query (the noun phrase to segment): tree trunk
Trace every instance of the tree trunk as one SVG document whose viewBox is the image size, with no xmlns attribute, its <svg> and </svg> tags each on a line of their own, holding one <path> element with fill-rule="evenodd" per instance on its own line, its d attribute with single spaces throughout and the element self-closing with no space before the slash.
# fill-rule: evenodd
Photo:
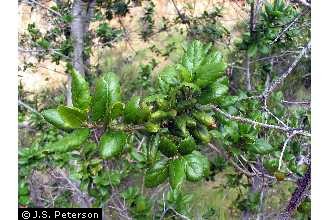
<svg viewBox="0 0 330 220">
<path fill-rule="evenodd" d="M 73 48 L 72 65 L 80 74 L 84 76 L 85 74 L 84 48 L 84 42 L 85 34 L 88 30 L 90 20 L 93 14 L 93 10 L 95 6 L 95 0 L 84 1 L 82 0 L 74 0 L 72 8 L 72 12 L 73 20 L 71 24 L 71 36 L 73 44 Z M 72 106 L 71 82 L 71 78 L 72 77 L 68 76 L 67 93 L 67 105 Z"/>
</svg>

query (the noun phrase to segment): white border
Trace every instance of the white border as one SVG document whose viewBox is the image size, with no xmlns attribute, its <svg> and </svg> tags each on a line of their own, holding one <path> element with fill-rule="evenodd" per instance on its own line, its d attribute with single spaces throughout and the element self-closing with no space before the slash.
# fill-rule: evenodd
<svg viewBox="0 0 330 220">
<path fill-rule="evenodd" d="M 312 0 L 312 219 L 318 220 L 329 219 L 329 210 L 330 188 L 329 184 L 330 162 L 330 135 L 329 130 L 330 121 L 329 114 L 330 92 L 329 90 L 330 86 L 330 55 L 330 33 L 329 35 L 330 21 L 330 1 L 326 1 Z"/>
<path fill-rule="evenodd" d="M 322 1 L 312 0 L 312 218 L 316 220 L 329 219 L 329 210 L 330 188 L 329 183 L 330 163 L 330 119 L 329 115 L 330 91 L 330 66 L 330 36 L 329 32 L 330 26 L 330 1 Z M 2 9 L 0 14 L 1 30 L 0 38 L 1 48 L 0 54 L 1 70 L 1 80 L 0 91 L 1 99 L 0 128 L 1 140 L 0 148 L 2 152 L 0 161 L 1 189 L 0 207 L 1 207 L 0 219 L 17 219 L 17 130 L 17 29 L 18 19 L 17 2 L 12 0 L 2 2 Z"/>
<path fill-rule="evenodd" d="M 18 173 L 17 166 L 17 148 L 18 144 L 17 121 L 17 65 L 18 61 L 17 52 L 17 38 L 18 18 L 17 1 L 12 0 L 2 2 L 2 9 L 0 15 L 0 25 L 1 29 L 0 40 L 1 45 L 0 56 L 0 70 L 1 74 L 0 97 L 1 104 L 0 111 L 1 122 L 0 129 L 0 148 L 1 152 L 0 169 L 1 180 L 0 193 L 1 197 L 0 202 L 0 219 L 17 219 L 17 177 Z"/>
</svg>

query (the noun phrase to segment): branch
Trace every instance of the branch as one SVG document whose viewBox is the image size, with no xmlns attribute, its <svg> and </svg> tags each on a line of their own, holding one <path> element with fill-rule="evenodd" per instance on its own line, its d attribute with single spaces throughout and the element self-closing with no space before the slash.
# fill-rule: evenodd
<svg viewBox="0 0 330 220">
<path fill-rule="evenodd" d="M 18 100 L 18 105 L 19 105 L 27 109 L 33 113 L 34 113 L 43 118 L 42 114 L 38 112 L 38 111 L 27 104 L 23 102 L 20 100 Z"/>
<path fill-rule="evenodd" d="M 35 4 L 41 7 L 42 8 L 46 9 L 47 10 L 53 14 L 57 16 L 62 17 L 62 15 L 58 12 L 52 9 L 47 7 L 48 6 L 45 6 L 39 2 L 34 0 L 26 0 L 25 2 L 30 5 L 33 6 L 35 6 L 32 4 Z"/>
<path fill-rule="evenodd" d="M 304 200 L 309 194 L 310 193 L 311 179 L 311 169 L 310 164 L 308 168 L 308 169 L 304 176 L 300 179 L 297 182 L 297 187 L 293 194 L 292 195 L 290 200 L 286 207 L 282 213 L 280 213 L 279 220 L 289 220 L 295 211 Z"/>
<path fill-rule="evenodd" d="M 279 161 L 278 170 L 280 170 L 282 163 L 283 156 L 287 145 L 288 145 L 289 141 L 297 134 L 295 132 L 291 132 L 293 133 L 289 134 L 283 145 L 283 146 L 280 156 Z"/>
<path fill-rule="evenodd" d="M 243 123 L 245 123 L 253 125 L 255 127 L 262 127 L 268 129 L 272 129 L 287 133 L 289 132 L 293 132 L 294 130 L 295 134 L 297 134 L 305 136 L 311 136 L 311 134 L 301 129 L 294 128 L 281 126 L 263 123 L 251 120 L 252 119 L 245 118 L 243 117 L 230 115 L 229 113 L 225 112 L 218 108 L 214 106 L 211 106 L 213 110 L 223 115 L 227 118 L 232 120 L 239 121 Z"/>
<path fill-rule="evenodd" d="M 208 146 L 215 151 L 220 155 L 224 156 L 226 160 L 230 162 L 234 167 L 235 169 L 244 174 L 248 176 L 249 177 L 255 176 L 255 174 L 243 169 L 244 168 L 242 168 L 232 160 L 228 154 L 224 151 L 210 143 L 209 142 Z"/>
<path fill-rule="evenodd" d="M 285 26 L 285 27 L 277 36 L 271 43 L 270 45 L 272 45 L 279 40 L 279 38 L 283 36 L 295 23 L 299 20 L 299 18 L 306 14 L 309 10 L 306 10 L 296 16 L 290 23 L 289 21 L 289 24 Z"/>
<path fill-rule="evenodd" d="M 310 48 L 311 47 L 311 43 L 309 40 L 309 42 L 301 51 L 294 61 L 284 73 L 276 80 L 270 85 L 269 89 L 265 89 L 262 96 L 264 97 L 264 102 L 266 103 L 269 96 L 279 85 L 283 83 L 283 82 L 292 72 L 298 63 L 305 54 Z"/>
<path fill-rule="evenodd" d="M 289 0 L 293 3 L 297 3 L 307 7 L 311 7 L 311 4 L 305 0 Z"/>
</svg>

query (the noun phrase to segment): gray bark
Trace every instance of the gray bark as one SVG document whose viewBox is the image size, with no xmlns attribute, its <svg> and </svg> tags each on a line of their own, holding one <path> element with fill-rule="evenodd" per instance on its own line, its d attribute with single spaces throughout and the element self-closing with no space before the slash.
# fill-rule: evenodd
<svg viewBox="0 0 330 220">
<path fill-rule="evenodd" d="M 84 49 L 84 42 L 85 34 L 88 30 L 90 20 L 93 14 L 93 10 L 95 6 L 95 0 L 84 1 L 82 0 L 74 0 L 72 8 L 72 12 L 73 20 L 71 24 L 71 37 L 73 42 L 73 46 L 74 50 L 73 49 L 72 63 L 73 67 L 82 75 L 85 76 L 85 66 L 84 53 L 83 55 Z M 72 106 L 71 80 L 71 76 L 68 76 L 67 93 L 67 105 Z"/>
</svg>

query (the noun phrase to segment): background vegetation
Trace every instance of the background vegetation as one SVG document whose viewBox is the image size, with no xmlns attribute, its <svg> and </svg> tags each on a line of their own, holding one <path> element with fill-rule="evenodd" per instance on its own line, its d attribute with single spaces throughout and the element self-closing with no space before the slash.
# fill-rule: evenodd
<svg viewBox="0 0 330 220">
<path fill-rule="evenodd" d="M 20 63 L 19 68 L 19 207 L 103 207 L 104 219 L 290 219 L 310 219 L 310 4 L 306 1 L 287 1 L 283 0 L 265 1 L 144 1 L 45 1 L 23 0 L 19 2 L 20 12 L 33 14 L 43 21 L 31 18 L 21 24 L 19 40 Z M 183 175 L 180 169 L 181 165 L 174 165 L 180 158 L 192 162 L 184 165 Z M 185 117 L 193 120 L 191 128 Z M 38 78 L 34 84 L 29 79 Z"/>
</svg>

